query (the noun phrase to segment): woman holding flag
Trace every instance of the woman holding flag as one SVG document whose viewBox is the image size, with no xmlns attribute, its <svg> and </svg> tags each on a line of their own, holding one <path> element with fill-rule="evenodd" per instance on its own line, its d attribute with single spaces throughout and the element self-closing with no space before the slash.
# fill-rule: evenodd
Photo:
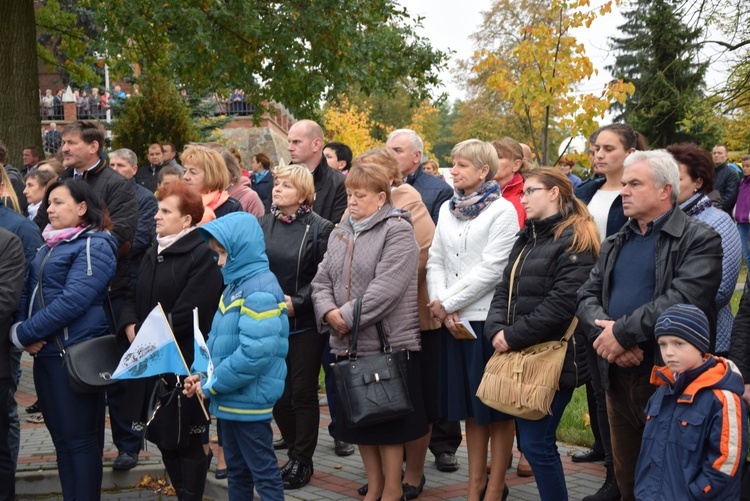
<svg viewBox="0 0 750 501">
<path fill-rule="evenodd" d="M 133 293 L 122 309 L 119 328 L 131 342 L 138 336 L 146 334 L 146 330 L 139 332 L 141 325 L 158 303 L 166 314 L 187 367 L 192 365 L 194 357 L 194 328 L 193 309 L 198 308 L 198 324 L 202 333 L 207 334 L 219 302 L 222 286 L 222 275 L 211 250 L 195 229 L 204 212 L 201 196 L 183 183 L 175 183 L 159 191 L 159 208 L 155 218 L 156 222 L 157 244 L 148 250 L 142 261 Z M 170 451 L 159 445 L 158 437 L 153 437 L 160 449 L 165 466 L 180 501 L 202 499 L 206 477 L 207 465 L 203 444 L 209 423 L 198 399 L 190 399 L 191 436 L 187 447 Z M 133 421 L 146 422 L 146 414 L 155 379 L 136 379 L 131 381 L 127 397 L 130 404 L 123 406 L 134 410 Z M 161 375 L 173 389 L 178 377 L 173 374 Z"/>
</svg>

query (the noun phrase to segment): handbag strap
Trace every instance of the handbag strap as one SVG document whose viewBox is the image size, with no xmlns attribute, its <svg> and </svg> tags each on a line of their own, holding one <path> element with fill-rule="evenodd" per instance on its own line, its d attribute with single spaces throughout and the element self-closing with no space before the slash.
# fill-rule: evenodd
<svg viewBox="0 0 750 501">
<path fill-rule="evenodd" d="M 360 323 L 362 304 L 362 298 L 360 296 L 354 300 L 353 311 L 353 322 L 352 333 L 350 338 L 349 359 L 357 359 L 357 347 Z M 381 319 L 376 325 L 380 340 L 383 352 L 393 351 L 388 341 L 383 324 Z"/>
<path fill-rule="evenodd" d="M 506 318 L 506 323 L 510 326 L 510 315 L 512 298 L 515 273 L 526 246 L 525 244 L 524 246 L 516 259 L 511 270 L 510 277 L 510 284 L 508 296 L 508 306 Z M 574 316 L 562 339 L 567 342 L 572 336 L 578 324 L 578 320 L 577 316 Z"/>
<path fill-rule="evenodd" d="M 515 273 L 518 265 L 525 249 L 526 245 L 524 245 L 516 259 L 512 267 L 510 275 L 510 280 L 508 296 L 508 306 L 506 316 L 506 324 L 510 325 L 510 314 L 513 291 Z"/>
</svg>

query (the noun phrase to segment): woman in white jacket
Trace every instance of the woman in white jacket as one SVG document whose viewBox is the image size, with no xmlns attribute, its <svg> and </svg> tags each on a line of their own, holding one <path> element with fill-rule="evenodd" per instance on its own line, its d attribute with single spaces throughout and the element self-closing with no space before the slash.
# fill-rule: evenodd
<svg viewBox="0 0 750 501">
<path fill-rule="evenodd" d="M 500 280 L 519 229 L 517 214 L 512 204 L 501 197 L 499 186 L 493 180 L 498 164 L 497 153 L 491 144 L 473 138 L 457 144 L 452 151 L 453 166 L 451 170 L 455 191 L 451 200 L 443 204 L 427 264 L 427 278 L 432 314 L 445 323 L 444 340 L 441 358 L 440 392 L 441 410 L 448 420 L 465 420 L 469 463 L 469 501 L 484 499 L 498 499 L 503 496 L 507 463 L 513 440 L 513 418 L 485 406 L 476 396 L 486 363 L 495 350 L 483 335 L 484 325 L 495 287 Z M 469 322 L 478 339 L 455 339 L 452 334 L 461 320 Z M 491 444 L 491 477 L 486 476 L 487 443 Z"/>
</svg>

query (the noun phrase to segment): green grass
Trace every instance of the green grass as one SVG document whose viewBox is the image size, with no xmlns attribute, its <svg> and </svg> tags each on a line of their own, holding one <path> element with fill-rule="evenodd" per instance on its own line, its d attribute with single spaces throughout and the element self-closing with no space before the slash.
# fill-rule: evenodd
<svg viewBox="0 0 750 501">
<path fill-rule="evenodd" d="M 574 391 L 573 396 L 564 413 L 557 430 L 557 439 L 565 443 L 575 445 L 589 447 L 593 445 L 594 440 L 590 425 L 585 386 L 581 386 Z"/>
</svg>

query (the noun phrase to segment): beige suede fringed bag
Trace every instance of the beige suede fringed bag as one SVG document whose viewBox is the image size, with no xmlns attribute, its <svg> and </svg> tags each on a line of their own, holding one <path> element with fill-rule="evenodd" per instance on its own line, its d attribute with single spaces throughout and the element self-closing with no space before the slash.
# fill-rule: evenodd
<svg viewBox="0 0 750 501">
<path fill-rule="evenodd" d="M 569 341 L 577 326 L 579 320 L 575 316 L 562 339 L 537 344 L 522 350 L 499 353 L 495 352 L 486 365 L 484 374 L 476 395 L 485 405 L 510 415 L 530 420 L 538 420 L 551 413 L 551 405 L 554 397 L 559 388 L 559 382 Z M 515 273 L 521 257 L 523 250 L 514 263 L 510 276 L 507 323 L 510 324 L 511 300 Z"/>
</svg>

